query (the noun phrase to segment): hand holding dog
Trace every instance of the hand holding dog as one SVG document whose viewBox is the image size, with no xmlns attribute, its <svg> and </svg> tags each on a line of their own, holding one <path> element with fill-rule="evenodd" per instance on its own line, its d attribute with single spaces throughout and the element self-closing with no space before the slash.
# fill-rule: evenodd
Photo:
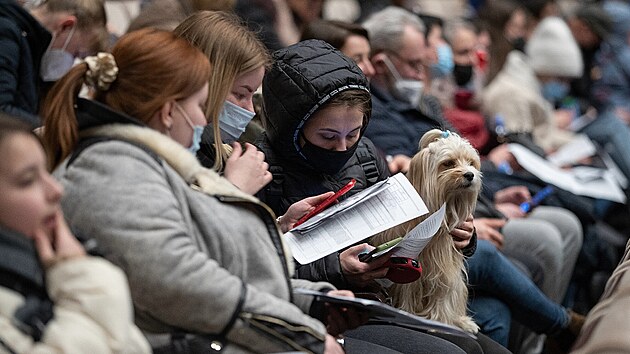
<svg viewBox="0 0 630 354">
<path fill-rule="evenodd" d="M 359 261 L 358 254 L 371 250 L 376 248 L 366 243 L 363 243 L 349 248 L 342 252 L 339 256 L 341 268 L 345 278 L 351 285 L 359 287 L 364 287 L 369 285 L 376 279 L 384 278 L 387 274 L 388 268 L 382 268 L 389 258 L 385 256 L 380 257 L 373 261 L 368 263 Z"/>
<path fill-rule="evenodd" d="M 474 231 L 473 216 L 469 215 L 467 219 L 450 232 L 450 236 L 451 235 L 456 248 L 460 250 L 468 246 L 472 237 Z"/>
</svg>

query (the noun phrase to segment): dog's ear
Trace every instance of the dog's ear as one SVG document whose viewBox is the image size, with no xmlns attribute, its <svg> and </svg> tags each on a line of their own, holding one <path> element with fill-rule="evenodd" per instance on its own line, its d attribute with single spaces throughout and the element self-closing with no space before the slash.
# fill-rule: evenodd
<svg viewBox="0 0 630 354">
<path fill-rule="evenodd" d="M 435 141 L 443 136 L 443 131 L 438 129 L 432 129 L 424 134 L 421 139 L 419 145 L 419 150 L 421 150 L 425 148 L 431 143 Z"/>
</svg>

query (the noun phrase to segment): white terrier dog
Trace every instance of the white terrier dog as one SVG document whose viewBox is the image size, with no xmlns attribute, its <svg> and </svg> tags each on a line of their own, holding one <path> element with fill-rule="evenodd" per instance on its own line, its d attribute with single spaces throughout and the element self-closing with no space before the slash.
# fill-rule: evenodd
<svg viewBox="0 0 630 354">
<path fill-rule="evenodd" d="M 454 245 L 450 232 L 467 218 L 473 212 L 481 185 L 480 160 L 478 154 L 468 141 L 453 133 L 436 129 L 426 132 L 420 142 L 420 150 L 412 159 L 407 176 L 411 183 L 422 197 L 431 213 L 436 212 L 445 202 L 447 210 L 441 228 L 417 258 L 424 269 L 419 280 L 408 284 L 394 284 L 390 290 L 395 306 L 404 310 L 430 319 L 457 326 L 471 333 L 477 333 L 479 328 L 466 314 L 468 290 L 465 279 L 464 256 Z M 375 244 L 379 244 L 406 234 L 423 220 L 425 216 L 400 225 L 376 236 L 371 240 Z"/>
</svg>

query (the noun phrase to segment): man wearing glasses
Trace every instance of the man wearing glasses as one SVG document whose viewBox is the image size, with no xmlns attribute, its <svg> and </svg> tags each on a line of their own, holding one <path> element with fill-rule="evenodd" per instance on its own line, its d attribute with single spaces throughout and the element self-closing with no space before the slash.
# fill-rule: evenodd
<svg viewBox="0 0 630 354">
<path fill-rule="evenodd" d="M 409 160 L 417 151 L 419 139 L 428 130 L 445 125 L 444 121 L 427 116 L 420 111 L 420 102 L 423 92 L 425 75 L 423 66 L 426 55 L 425 27 L 417 16 L 403 9 L 395 7 L 388 7 L 372 15 L 363 25 L 368 30 L 371 44 L 372 63 L 376 73 L 371 82 L 372 102 L 373 100 L 372 117 L 365 133 L 387 157 L 391 173 L 407 171 Z"/>
</svg>

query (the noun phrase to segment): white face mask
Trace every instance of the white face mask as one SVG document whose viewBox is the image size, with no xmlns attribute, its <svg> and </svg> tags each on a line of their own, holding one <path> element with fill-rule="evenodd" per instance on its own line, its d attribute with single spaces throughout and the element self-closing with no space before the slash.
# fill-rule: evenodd
<svg viewBox="0 0 630 354">
<path fill-rule="evenodd" d="M 251 112 L 228 101 L 225 101 L 222 111 L 219 118 L 219 125 L 221 133 L 221 137 L 224 143 L 230 143 L 237 140 L 243 133 L 245 131 L 246 127 L 256 114 Z"/>
<path fill-rule="evenodd" d="M 50 48 L 56 37 L 54 34 L 48 48 L 42 57 L 41 61 L 40 76 L 46 82 L 56 81 L 66 74 L 72 67 L 74 63 L 74 56 L 65 50 L 74 34 L 76 26 L 73 26 L 62 48 Z"/>
<path fill-rule="evenodd" d="M 423 81 L 410 79 L 403 79 L 387 56 L 385 56 L 383 61 L 394 78 L 395 80 L 393 89 L 393 93 L 396 98 L 407 103 L 415 107 L 419 105 L 424 85 Z"/>
</svg>

